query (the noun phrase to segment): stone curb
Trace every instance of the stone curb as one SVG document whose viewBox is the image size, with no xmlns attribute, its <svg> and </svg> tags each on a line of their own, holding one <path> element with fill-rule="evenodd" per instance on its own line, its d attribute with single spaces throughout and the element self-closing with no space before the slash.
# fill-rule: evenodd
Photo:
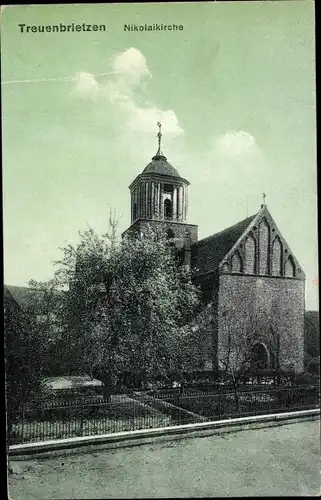
<svg viewBox="0 0 321 500">
<path fill-rule="evenodd" d="M 121 432 L 110 434 L 78 437 L 15 445 L 9 446 L 9 454 L 16 459 L 30 459 L 31 457 L 38 458 L 66 454 L 83 452 L 96 451 L 99 449 L 110 449 L 122 447 L 127 447 L 164 441 L 196 437 L 203 437 L 223 433 L 237 432 L 243 430 L 254 429 L 284 425 L 305 421 L 315 420 L 320 414 L 320 408 L 316 409 L 306 410 L 292 412 L 245 417 L 177 426 L 147 429 L 132 431 Z"/>
</svg>

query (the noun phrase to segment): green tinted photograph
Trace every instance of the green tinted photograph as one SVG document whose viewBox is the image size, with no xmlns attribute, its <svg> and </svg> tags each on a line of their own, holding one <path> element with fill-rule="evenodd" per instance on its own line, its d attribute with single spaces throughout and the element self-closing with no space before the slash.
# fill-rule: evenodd
<svg viewBox="0 0 321 500">
<path fill-rule="evenodd" d="M 5 357 L 7 489 L 12 500 L 112 498 L 195 498 L 269 496 L 314 496 L 320 494 L 319 456 L 320 366 L 317 225 L 315 16 L 313 0 L 241 1 L 2 5 L 1 10 L 1 84 Z"/>
</svg>

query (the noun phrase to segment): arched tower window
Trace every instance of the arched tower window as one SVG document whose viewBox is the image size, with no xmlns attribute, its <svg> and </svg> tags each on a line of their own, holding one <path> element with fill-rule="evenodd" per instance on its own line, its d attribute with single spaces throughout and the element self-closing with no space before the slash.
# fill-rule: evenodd
<svg viewBox="0 0 321 500">
<path fill-rule="evenodd" d="M 168 199 L 167 198 L 164 202 L 164 214 L 165 218 L 172 218 L 173 216 L 173 209 L 172 202 Z"/>
<path fill-rule="evenodd" d="M 269 250 L 270 232 L 270 228 L 265 217 L 260 224 L 259 231 L 259 274 L 268 274 L 269 270 Z"/>
<path fill-rule="evenodd" d="M 291 254 L 285 264 L 285 276 L 288 277 L 295 277 L 295 266 L 294 261 Z"/>
<path fill-rule="evenodd" d="M 279 237 L 277 236 L 273 242 L 272 247 L 272 275 L 277 276 L 281 276 L 282 272 L 282 244 Z"/>
<path fill-rule="evenodd" d="M 236 251 L 232 258 L 232 272 L 235 273 L 241 273 L 243 270 L 243 266 L 242 259 L 238 251 Z"/>
<path fill-rule="evenodd" d="M 136 201 L 133 205 L 133 220 L 134 222 L 137 218 L 137 205 Z"/>
<path fill-rule="evenodd" d="M 256 250 L 256 243 L 254 238 L 252 234 L 250 234 L 246 240 L 245 245 L 245 268 L 244 270 L 246 274 L 255 274 L 255 270 Z"/>
</svg>

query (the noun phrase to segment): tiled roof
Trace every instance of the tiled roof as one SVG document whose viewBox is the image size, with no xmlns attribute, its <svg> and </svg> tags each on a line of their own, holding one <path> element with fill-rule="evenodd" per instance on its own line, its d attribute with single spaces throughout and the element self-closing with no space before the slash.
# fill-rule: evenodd
<svg viewBox="0 0 321 500">
<path fill-rule="evenodd" d="M 192 245 L 191 249 L 192 261 L 192 265 L 194 269 L 194 275 L 199 275 L 216 270 L 224 257 L 234 245 L 254 219 L 257 214 L 255 214 L 220 232 L 203 239 Z"/>
<path fill-rule="evenodd" d="M 26 308 L 33 306 L 34 300 L 33 302 L 35 290 L 27 287 L 18 286 L 14 286 L 4 285 L 4 297 L 11 298 L 17 303 L 19 307 Z"/>
<path fill-rule="evenodd" d="M 166 157 L 165 157 L 161 155 L 157 155 L 155 156 L 154 156 L 151 162 L 147 165 L 143 171 L 143 174 L 150 173 L 154 173 L 160 175 L 164 175 L 173 177 L 180 178 L 180 176 L 177 170 L 169 163 L 167 161 Z"/>
</svg>

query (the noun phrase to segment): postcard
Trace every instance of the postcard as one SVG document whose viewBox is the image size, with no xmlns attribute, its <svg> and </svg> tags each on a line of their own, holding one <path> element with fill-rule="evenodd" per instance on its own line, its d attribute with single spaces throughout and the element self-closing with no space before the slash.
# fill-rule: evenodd
<svg viewBox="0 0 321 500">
<path fill-rule="evenodd" d="M 1 68 L 5 353 L 6 377 L 8 486 L 10 498 L 17 500 L 52 498 L 156 498 L 315 495 L 319 493 L 319 384 L 320 362 L 318 288 L 315 39 L 314 1 L 306 0 L 240 1 L 2 5 L 1 10 Z"/>
</svg>

